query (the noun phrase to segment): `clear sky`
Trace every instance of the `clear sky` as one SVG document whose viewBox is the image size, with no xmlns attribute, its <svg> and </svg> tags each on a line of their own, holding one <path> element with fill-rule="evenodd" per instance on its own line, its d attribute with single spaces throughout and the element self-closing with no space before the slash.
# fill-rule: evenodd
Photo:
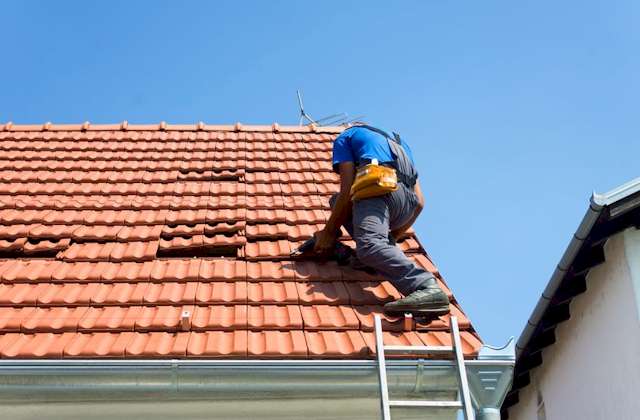
<svg viewBox="0 0 640 420">
<path fill-rule="evenodd" d="M 4 1 L 0 29 L 0 122 L 29 123 L 70 123 L 91 122 L 170 123 L 297 123 L 296 88 L 303 89 L 307 110 L 316 118 L 341 111 L 399 132 L 410 142 L 417 159 L 428 204 L 416 227 L 420 237 L 482 337 L 490 344 L 503 344 L 510 335 L 518 336 L 584 213 L 592 190 L 602 192 L 640 175 L 639 103 L 640 89 L 640 2 L 634 1 L 395 1 L 104 1 Z"/>
</svg>

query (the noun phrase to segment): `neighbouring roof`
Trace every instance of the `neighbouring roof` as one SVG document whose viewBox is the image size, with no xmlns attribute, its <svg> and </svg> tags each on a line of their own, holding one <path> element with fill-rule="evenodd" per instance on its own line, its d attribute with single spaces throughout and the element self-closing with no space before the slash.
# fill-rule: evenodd
<svg viewBox="0 0 640 420">
<path fill-rule="evenodd" d="M 512 386 L 503 404 L 503 418 L 508 419 L 508 408 L 519 402 L 519 390 L 530 384 L 530 371 L 544 363 L 542 350 L 556 343 L 555 330 L 558 324 L 571 318 L 570 305 L 573 298 L 587 291 L 587 276 L 591 268 L 605 262 L 604 245 L 609 237 L 630 227 L 640 228 L 640 177 L 603 194 L 593 194 L 587 211 L 530 317 L 516 345 L 516 362 Z"/>
<path fill-rule="evenodd" d="M 289 252 L 324 224 L 328 215 L 328 196 L 339 188 L 330 163 L 332 140 L 344 127 L 209 125 L 131 125 L 125 123 L 112 125 L 12 125 L 0 125 L 0 295 L 0 358 L 368 358 L 373 356 L 373 314 L 380 313 L 383 304 L 401 295 L 384 279 L 328 263 L 289 261 Z M 433 344 L 450 343 L 448 317 L 442 317 L 428 325 L 385 317 L 387 343 Z M 465 354 L 475 356 L 482 343 L 454 299 L 450 310 L 459 317 Z M 415 236 L 398 244 L 415 262 L 436 272 L 443 288 L 452 295 Z M 346 235 L 342 240 L 353 245 Z"/>
</svg>

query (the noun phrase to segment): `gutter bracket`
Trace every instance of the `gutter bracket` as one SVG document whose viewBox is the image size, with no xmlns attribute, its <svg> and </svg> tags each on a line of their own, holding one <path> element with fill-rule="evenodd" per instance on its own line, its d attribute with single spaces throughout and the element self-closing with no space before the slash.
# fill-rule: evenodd
<svg viewBox="0 0 640 420">
<path fill-rule="evenodd" d="M 420 393 L 423 387 L 424 369 L 424 359 L 420 358 L 418 360 L 417 358 L 416 375 L 415 385 L 414 388 L 413 393 Z"/>
</svg>

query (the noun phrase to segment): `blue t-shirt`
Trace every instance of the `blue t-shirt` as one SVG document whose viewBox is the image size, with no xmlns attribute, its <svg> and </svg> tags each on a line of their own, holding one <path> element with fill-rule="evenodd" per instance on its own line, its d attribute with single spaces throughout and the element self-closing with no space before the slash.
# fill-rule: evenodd
<svg viewBox="0 0 640 420">
<path fill-rule="evenodd" d="M 332 161 L 334 171 L 338 172 L 338 165 L 343 162 L 353 162 L 356 164 L 363 159 L 377 159 L 379 163 L 386 163 L 394 161 L 393 155 L 390 149 L 387 139 L 382 135 L 366 128 L 355 126 L 346 130 L 339 135 L 334 142 L 333 147 L 333 157 Z M 412 153 L 406 141 L 403 138 L 402 145 L 413 164 L 414 162 Z"/>
</svg>

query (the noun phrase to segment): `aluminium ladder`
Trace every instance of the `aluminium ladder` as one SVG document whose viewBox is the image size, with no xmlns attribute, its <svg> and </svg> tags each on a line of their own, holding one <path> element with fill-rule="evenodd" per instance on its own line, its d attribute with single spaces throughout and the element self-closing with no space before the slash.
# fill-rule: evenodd
<svg viewBox="0 0 640 420">
<path fill-rule="evenodd" d="M 383 345 L 383 333 L 380 315 L 376 314 L 374 318 L 376 347 L 381 398 L 382 420 L 391 420 L 390 407 L 421 407 L 439 409 L 462 409 L 465 420 L 475 420 L 470 394 L 457 319 L 454 315 L 450 317 L 450 321 L 452 340 L 452 346 L 411 346 Z M 389 400 L 385 353 L 392 354 L 453 354 L 454 356 L 458 379 L 459 399 L 454 401 L 396 400 Z"/>
</svg>

